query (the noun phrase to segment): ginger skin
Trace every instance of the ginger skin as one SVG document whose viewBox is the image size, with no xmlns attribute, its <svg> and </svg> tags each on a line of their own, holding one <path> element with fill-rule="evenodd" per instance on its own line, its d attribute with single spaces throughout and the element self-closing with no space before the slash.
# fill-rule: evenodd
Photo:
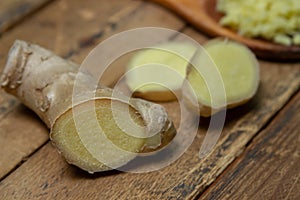
<svg viewBox="0 0 300 200">
<path fill-rule="evenodd" d="M 50 138 L 67 161 L 91 173 L 95 172 L 104 171 L 124 165 L 137 156 L 137 153 L 154 151 L 166 145 L 172 140 L 175 135 L 176 131 L 165 110 L 162 106 L 143 100 L 133 98 L 127 101 L 128 97 L 116 91 L 117 97 L 112 95 L 113 90 L 104 86 L 98 85 L 92 76 L 84 72 L 78 71 L 78 65 L 74 63 L 57 56 L 52 52 L 37 45 L 30 44 L 24 41 L 16 40 L 9 53 L 8 60 L 0 79 L 1 87 L 7 92 L 15 96 L 24 104 L 35 112 L 51 130 Z M 80 115 L 82 119 L 88 118 L 84 112 L 90 112 L 92 105 L 99 113 L 99 120 L 104 120 L 95 125 L 89 124 L 89 121 L 83 121 L 87 127 L 100 126 L 99 125 L 107 126 L 101 134 L 110 140 L 101 144 L 104 148 L 97 154 L 108 154 L 112 161 L 108 160 L 104 163 L 87 149 L 92 148 L 78 137 L 77 129 L 70 125 L 75 120 L 73 110 L 81 110 Z M 141 136 L 145 138 L 134 137 L 128 134 L 111 119 L 107 120 L 105 116 L 111 115 L 111 103 L 116 102 L 120 109 L 128 108 L 130 116 L 135 124 L 140 126 L 142 131 Z M 121 147 L 116 148 L 125 148 L 124 154 L 113 150 L 111 143 L 117 144 L 121 140 Z M 116 113 L 119 117 L 121 121 L 126 123 L 129 119 L 125 115 L 122 119 L 122 112 L 117 109 Z M 73 98 L 73 91 L 75 80 L 78 93 Z M 128 127 L 131 131 L 135 132 L 134 127 Z M 86 99 L 87 96 L 93 96 L 93 98 Z M 115 136 L 116 131 L 121 133 Z M 88 130 L 85 132 L 93 132 L 93 130 Z M 100 113 L 101 109 L 106 110 Z"/>
</svg>

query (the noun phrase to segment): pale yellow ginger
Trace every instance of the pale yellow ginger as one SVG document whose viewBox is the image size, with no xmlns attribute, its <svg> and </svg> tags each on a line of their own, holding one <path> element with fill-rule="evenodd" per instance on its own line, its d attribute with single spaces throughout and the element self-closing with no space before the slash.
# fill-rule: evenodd
<svg viewBox="0 0 300 200">
<path fill-rule="evenodd" d="M 220 20 L 220 24 L 237 30 L 239 34 L 249 37 L 262 38 L 284 45 L 290 46 L 291 45 L 300 45 L 300 41 L 297 39 L 300 32 L 300 0 L 218 0 L 217 6 L 217 10 L 225 14 L 225 16 Z"/>
<path fill-rule="evenodd" d="M 205 51 L 203 50 L 198 51 L 193 58 L 194 62 L 191 62 L 195 65 L 189 65 L 186 78 L 191 87 L 192 88 L 186 88 L 183 92 L 183 96 L 188 106 L 194 111 L 198 113 L 202 116 L 207 117 L 227 108 L 232 108 L 244 104 L 254 96 L 257 90 L 259 83 L 259 64 L 254 54 L 246 46 L 236 42 L 225 39 L 218 38 L 209 41 L 203 45 Z M 194 94 L 196 95 L 197 101 L 194 100 Z"/>
<path fill-rule="evenodd" d="M 196 50 L 196 47 L 189 43 L 177 42 L 166 42 L 148 49 L 144 49 L 134 54 L 127 66 L 126 82 L 129 88 L 133 93 L 134 96 L 154 101 L 167 101 L 176 100 L 181 94 L 181 87 L 186 74 L 186 69 L 189 63 L 189 62 Z"/>
</svg>

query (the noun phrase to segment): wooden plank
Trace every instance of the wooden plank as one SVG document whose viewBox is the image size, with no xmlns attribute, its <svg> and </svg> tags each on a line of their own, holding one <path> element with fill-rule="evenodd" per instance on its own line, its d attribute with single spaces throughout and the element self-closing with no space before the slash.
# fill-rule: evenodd
<svg viewBox="0 0 300 200">
<path fill-rule="evenodd" d="M 52 0 L 1 0 L 0 5 L 0 34 L 2 33 L 24 18 L 25 16 L 30 14 L 37 10 Z"/>
<path fill-rule="evenodd" d="M 300 199 L 300 145 L 299 147 L 300 139 L 299 131 L 300 117 L 300 91 L 298 93 L 263 132 L 255 139 L 240 158 L 235 162 L 230 167 L 205 193 L 198 199 L 296 199 Z"/>
<path fill-rule="evenodd" d="M 1 121 L 0 127 L 1 131 L 0 136 L 1 134 L 0 144 L 1 148 L 0 157 L 0 174 L 3 176 L 9 173 L 13 169 L 23 162 L 34 152 L 42 145 L 48 140 L 48 130 L 29 109 L 24 106 L 17 106 L 13 112 L 11 112 L 7 115 Z"/>
<path fill-rule="evenodd" d="M 144 3 L 140 1 L 125 0 L 121 1 L 117 0 L 111 0 L 108 4 L 106 0 L 95 1 L 97 0 L 77 1 L 66 0 L 64 1 L 55 1 L 44 9 L 43 9 L 35 15 L 30 16 L 21 24 L 17 28 L 4 33 L 0 41 L 1 50 L 0 53 L 0 68 L 1 70 L 5 62 L 8 50 L 16 39 L 21 39 L 29 42 L 36 43 L 53 51 L 60 56 L 66 56 L 71 50 L 75 50 L 80 47 L 85 39 L 90 37 L 104 29 L 108 26 L 107 22 L 111 20 L 110 18 L 118 14 L 124 12 L 125 9 L 129 11 L 123 15 L 128 15 Z M 129 6 L 132 9 L 128 9 Z"/>
<path fill-rule="evenodd" d="M 96 44 L 113 34 L 131 28 L 145 26 L 162 26 L 180 30 L 185 24 L 172 14 L 163 11 L 160 7 L 150 4 L 146 4 L 141 1 L 121 0 L 123 1 L 112 0 L 108 5 L 105 0 L 99 2 L 98 0 L 80 1 L 74 4 L 74 1 L 68 1 L 61 1 L 55 2 L 34 16 L 30 17 L 16 28 L 3 36 L 0 40 L 0 45 L 6 51 L 0 52 L 0 72 L 4 65 L 6 57 L 6 53 L 15 39 L 19 38 L 31 42 L 37 43 L 56 52 L 58 54 L 62 56 L 68 57 L 80 63 L 89 52 L 94 48 Z M 48 139 L 42 136 L 40 140 L 28 142 L 24 136 L 18 138 L 27 142 L 20 146 L 13 146 L 10 138 L 6 137 L 3 126 L 8 126 L 14 123 L 14 115 L 20 115 L 25 118 L 27 114 L 19 112 L 19 102 L 14 98 L 6 94 L 0 88 L 0 140 L 3 141 L 5 152 L 11 152 L 13 148 L 24 153 L 9 163 L 3 161 L 10 158 L 5 156 L 0 156 L 0 163 L 6 163 L 1 165 L 2 171 L 0 169 L 0 179 L 22 162 L 22 158 L 28 156 Z M 10 130 L 11 137 L 18 137 L 20 133 L 14 130 Z M 32 128 L 41 126 L 42 122 L 38 121 L 39 125 L 34 122 L 31 124 Z M 32 131 L 32 137 L 40 137 L 40 134 Z M 24 120 L 21 120 L 17 122 L 23 127 Z M 45 136 L 48 131 L 45 128 Z M 39 35 L 34 33 L 39 31 Z"/>
<path fill-rule="evenodd" d="M 261 62 L 261 85 L 257 94 L 254 99 L 244 106 L 230 111 L 227 114 L 226 126 L 224 128 L 222 137 L 212 153 L 207 157 L 203 159 L 199 159 L 198 154 L 200 145 L 203 140 L 204 134 L 210 120 L 201 119 L 199 132 L 193 143 L 181 158 L 167 167 L 158 171 L 147 173 L 136 174 L 132 173 L 122 173 L 115 171 L 90 175 L 80 170 L 65 163 L 53 147 L 49 143 L 35 154 L 25 163 L 0 183 L 0 198 L 8 197 L 26 199 L 38 198 L 61 199 L 82 199 L 87 197 L 91 198 L 110 199 L 189 199 L 194 198 L 216 179 L 235 158 L 240 155 L 248 143 L 268 122 L 274 114 L 278 112 L 295 92 L 299 89 L 300 83 L 300 72 L 299 63 L 281 63 Z M 176 103 L 172 103 L 164 104 L 178 127 L 180 111 Z M 206 38 L 191 29 L 186 29 L 185 33 L 200 41 L 206 40 Z M 189 134 L 189 127 L 182 134 Z"/>
</svg>

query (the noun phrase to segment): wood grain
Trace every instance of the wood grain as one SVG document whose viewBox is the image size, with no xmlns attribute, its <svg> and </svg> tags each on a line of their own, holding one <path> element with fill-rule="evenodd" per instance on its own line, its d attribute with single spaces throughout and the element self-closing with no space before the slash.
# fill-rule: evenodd
<svg viewBox="0 0 300 200">
<path fill-rule="evenodd" d="M 78 169 L 67 164 L 51 145 L 50 143 L 45 146 L 32 156 L 21 166 L 2 181 L 0 185 L 0 198 L 11 197 L 19 199 L 46 198 L 55 199 L 80 199 L 88 197 L 94 199 L 191 199 L 196 197 L 218 177 L 234 159 L 241 154 L 253 137 L 255 137 L 271 118 L 289 99 L 299 88 L 300 84 L 300 73 L 299 64 L 278 64 L 265 62 L 261 62 L 261 84 L 258 93 L 250 103 L 240 108 L 232 110 L 228 112 L 226 124 L 223 131 L 223 135 L 212 153 L 204 159 L 199 159 L 198 155 L 199 147 L 203 139 L 209 120 L 202 119 L 199 130 L 194 142 L 181 158 L 167 167 L 158 171 L 147 173 L 138 174 L 130 173 L 123 173 L 115 171 L 90 175 Z M 164 104 L 178 127 L 180 109 L 178 106 L 174 106 L 175 103 Z M 205 38 L 191 29 L 186 29 L 184 32 L 192 36 L 197 40 L 202 40 Z M 187 127 L 183 134 L 189 134 L 189 128 Z"/>
<path fill-rule="evenodd" d="M 77 1 L 65 0 L 63 1 L 55 1 L 34 15 L 28 16 L 23 23 L 19 24 L 17 28 L 4 33 L 0 41 L 1 50 L 0 53 L 0 70 L 4 65 L 8 51 L 15 39 L 21 39 L 32 43 L 36 43 L 53 51 L 57 54 L 63 57 L 69 57 L 72 55 L 72 51 L 75 51 L 85 45 L 86 39 L 96 35 L 103 30 L 122 20 L 122 18 L 115 19 L 121 12 L 123 17 L 131 13 L 144 3 L 140 1 L 125 0 L 121 1 L 115 0 L 111 0 L 109 5 L 106 0 L 95 1 L 97 0 Z"/>
<path fill-rule="evenodd" d="M 255 139 L 239 159 L 225 172 L 223 176 L 216 181 L 199 199 L 273 199 L 300 199 L 300 145 L 300 136 L 299 132 L 300 118 L 300 93 L 298 93 L 263 132 Z"/>
<path fill-rule="evenodd" d="M 26 149 L 32 149 L 25 154 L 32 155 L 28 159 L 0 182 L 0 199 L 120 199 L 191 199 L 196 197 L 204 191 L 244 150 L 248 144 L 284 105 L 299 88 L 300 84 L 300 72 L 299 63 L 276 63 L 260 61 L 261 67 L 261 83 L 258 93 L 253 100 L 246 105 L 228 112 L 225 126 L 220 140 L 212 153 L 204 159 L 199 159 L 198 153 L 210 119 L 201 119 L 198 133 L 193 143 L 183 156 L 178 160 L 162 170 L 141 174 L 125 173 L 114 171 L 90 175 L 66 163 L 50 142 L 38 149 L 41 142 L 36 142 L 34 137 L 41 137 L 35 130 L 29 131 L 32 135 L 29 139 L 26 132 L 17 128 L 11 128 L 15 123 L 15 117 L 21 115 L 28 120 L 19 120 L 17 124 L 23 129 L 30 123 L 33 129 L 43 125 L 36 119 L 27 119 L 34 114 L 19 112 L 20 105 L 16 102 L 11 110 L 3 114 L 0 120 L 0 130 L 6 125 L 10 138 L 18 138 L 22 132 L 25 136 L 20 139 Z M 0 45 L 7 49 L 17 37 L 37 43 L 55 51 L 60 55 L 71 58 L 80 62 L 94 46 L 105 38 L 120 31 L 130 28 L 153 25 L 167 27 L 182 31 L 196 40 L 202 42 L 208 39 L 191 28 L 182 29 L 185 23 L 173 15 L 158 6 L 145 2 L 133 1 L 114 1 L 106 7 L 107 11 L 103 10 L 103 21 L 97 18 L 92 23 L 82 22 L 80 32 L 77 24 L 78 17 L 73 16 L 62 22 L 58 19 L 67 13 L 70 8 L 78 9 L 89 4 L 75 2 L 70 0 L 51 4 L 40 12 L 25 21 L 0 39 Z M 177 127 L 180 120 L 180 111 L 177 102 L 164 104 Z M 131 7 L 133 2 L 138 7 L 129 8 L 130 12 L 126 12 L 115 25 L 107 24 L 110 16 L 128 8 L 123 2 L 127 3 Z M 9 153 L 16 149 L 20 149 L 19 144 L 13 143 L 11 139 L 7 138 L 5 151 Z M 54 24 L 47 28 L 39 24 L 40 20 Z M 1 104 L 8 108 L 10 96 L 2 100 Z M 98 1 L 90 1 L 96 3 L 87 9 L 103 9 L 96 6 Z M 0 141 L 8 135 L 0 131 Z M 56 13 L 53 20 L 48 18 L 52 13 Z M 60 28 L 55 29 L 57 23 L 61 23 Z M 41 134 L 47 134 L 46 130 L 40 130 Z M 183 134 L 189 134 L 188 127 Z M 4 61 L 4 56 L 1 56 L 0 63 Z M 59 41 L 65 41 L 64 46 Z M 39 30 L 42 34 L 35 34 Z M 12 163 L 20 163 L 19 160 Z M 101 26 L 94 27 L 99 23 Z M 53 34 L 53 29 L 57 31 Z"/>
<path fill-rule="evenodd" d="M 19 21 L 23 19 L 27 15 L 37 10 L 49 2 L 54 0 L 1 0 L 0 7 L 0 34 L 2 33 Z"/>
<path fill-rule="evenodd" d="M 9 113 L 1 120 L 0 125 L 1 132 L 0 133 L 0 144 L 1 148 L 0 157 L 0 173 L 1 177 L 2 177 L 9 173 L 13 169 L 23 162 L 26 161 L 29 156 L 48 140 L 48 131 L 47 129 L 32 112 L 23 106 L 17 106 L 14 111 Z"/>
</svg>

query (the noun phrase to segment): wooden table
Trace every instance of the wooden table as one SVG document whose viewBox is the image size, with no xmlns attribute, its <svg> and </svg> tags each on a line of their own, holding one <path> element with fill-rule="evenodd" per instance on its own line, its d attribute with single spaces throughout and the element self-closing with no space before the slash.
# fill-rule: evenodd
<svg viewBox="0 0 300 200">
<path fill-rule="evenodd" d="M 261 80 L 258 92 L 254 99 L 244 106 L 228 111 L 225 125 L 222 135 L 212 153 L 203 159 L 199 159 L 198 153 L 210 119 L 201 119 L 197 136 L 191 146 L 178 160 L 167 167 L 158 171 L 138 174 L 113 171 L 91 175 L 73 166 L 67 164 L 52 145 L 48 136 L 49 131 L 36 115 L 11 96 L 0 90 L 0 199 L 161 199 L 300 199 L 300 91 L 300 63 L 279 63 L 261 60 Z M 160 6 L 147 1 L 137 0 L 88 0 L 84 1 L 74 0 L 0 0 L 0 70 L 2 70 L 10 47 L 15 39 L 21 39 L 38 44 L 53 51 L 64 58 L 80 63 L 96 45 L 110 36 L 125 30 L 138 27 L 153 26 L 164 27 L 179 31 L 202 43 L 207 40 L 207 36 L 195 29 L 175 14 Z M 173 102 L 164 104 L 175 122 L 178 121 L 178 115 L 172 111 L 177 104 Z"/>
</svg>

